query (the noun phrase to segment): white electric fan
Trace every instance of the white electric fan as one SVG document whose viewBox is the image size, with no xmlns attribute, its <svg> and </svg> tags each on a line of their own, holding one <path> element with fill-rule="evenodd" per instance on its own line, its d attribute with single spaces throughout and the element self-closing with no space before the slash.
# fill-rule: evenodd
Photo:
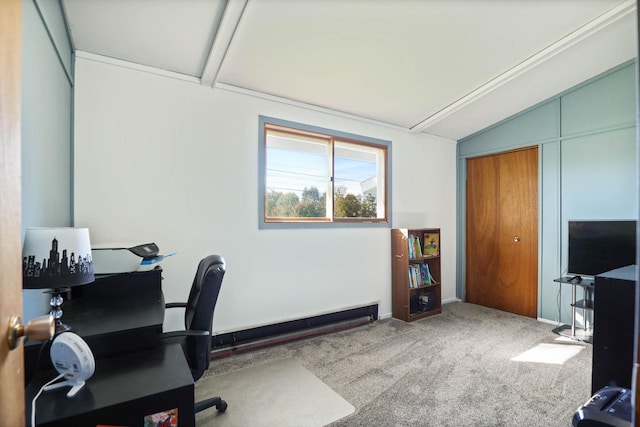
<svg viewBox="0 0 640 427">
<path fill-rule="evenodd" d="M 51 390 L 66 386 L 72 387 L 67 394 L 67 397 L 72 397 L 85 385 L 85 381 L 91 377 L 95 370 L 95 360 L 90 348 L 82 338 L 71 332 L 64 332 L 56 337 L 53 342 L 51 347 L 50 356 L 53 365 L 57 372 L 66 380 L 45 386 L 44 391 Z"/>
</svg>

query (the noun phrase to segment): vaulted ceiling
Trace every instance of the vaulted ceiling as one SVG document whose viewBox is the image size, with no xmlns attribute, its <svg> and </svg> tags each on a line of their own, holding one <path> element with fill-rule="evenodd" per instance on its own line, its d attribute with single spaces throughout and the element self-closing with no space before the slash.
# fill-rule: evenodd
<svg viewBox="0 0 640 427">
<path fill-rule="evenodd" d="M 636 1 L 630 0 L 113 0 L 62 0 L 74 50 L 184 75 L 203 85 L 231 90 L 417 132 L 422 132 L 458 140 L 637 56 Z"/>
</svg>

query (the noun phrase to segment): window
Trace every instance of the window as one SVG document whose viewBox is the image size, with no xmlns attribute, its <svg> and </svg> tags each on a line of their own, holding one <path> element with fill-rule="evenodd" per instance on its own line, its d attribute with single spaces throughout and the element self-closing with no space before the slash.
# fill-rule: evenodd
<svg viewBox="0 0 640 427">
<path fill-rule="evenodd" d="M 359 224 L 389 226 L 389 186 L 390 142 L 260 116 L 260 192 L 261 226 L 268 229 L 270 225 L 284 224 L 302 226 L 316 226 L 320 224 L 354 225 Z"/>
</svg>

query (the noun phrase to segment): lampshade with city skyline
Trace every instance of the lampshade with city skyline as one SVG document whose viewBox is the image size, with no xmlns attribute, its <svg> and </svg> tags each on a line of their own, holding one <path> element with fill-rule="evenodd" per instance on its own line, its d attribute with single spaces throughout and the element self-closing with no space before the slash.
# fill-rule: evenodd
<svg viewBox="0 0 640 427">
<path fill-rule="evenodd" d="M 23 289 L 51 289 L 53 294 L 51 300 L 51 313 L 58 321 L 62 315 L 62 298 L 60 294 L 71 287 L 87 284 L 94 281 L 93 265 L 89 232 L 88 228 L 58 227 L 33 227 L 26 230 L 23 248 Z"/>
</svg>

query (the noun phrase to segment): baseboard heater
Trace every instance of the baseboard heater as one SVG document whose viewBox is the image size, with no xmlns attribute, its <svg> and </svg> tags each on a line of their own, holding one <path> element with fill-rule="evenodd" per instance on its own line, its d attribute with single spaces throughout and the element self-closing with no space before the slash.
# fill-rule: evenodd
<svg viewBox="0 0 640 427">
<path fill-rule="evenodd" d="M 236 353 L 278 344 L 304 338 L 348 329 L 369 323 L 378 319 L 378 304 L 372 304 L 330 313 L 251 328 L 243 330 L 212 335 L 212 347 L 211 358 L 221 357 Z"/>
</svg>

